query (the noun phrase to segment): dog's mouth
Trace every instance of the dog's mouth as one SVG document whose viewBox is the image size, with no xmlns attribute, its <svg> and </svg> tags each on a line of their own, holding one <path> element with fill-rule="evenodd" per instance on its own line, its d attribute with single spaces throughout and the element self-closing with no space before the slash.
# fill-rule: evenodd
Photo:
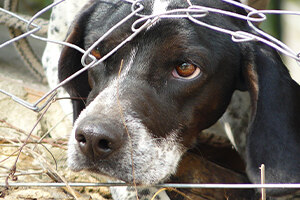
<svg viewBox="0 0 300 200">
<path fill-rule="evenodd" d="M 85 171 L 107 177 L 114 180 L 119 180 L 123 181 L 127 183 L 134 183 L 142 185 L 151 185 L 156 184 L 168 179 L 171 175 L 175 173 L 176 167 L 171 166 L 170 163 L 163 163 L 150 165 L 147 163 L 142 164 L 142 167 L 135 164 L 124 165 L 122 160 L 118 162 L 109 161 L 107 162 L 91 162 L 87 161 L 83 163 L 76 162 L 75 166 L 74 163 L 69 164 L 70 169 L 77 172 L 81 171 Z M 161 161 L 156 161 L 159 162 Z"/>
</svg>

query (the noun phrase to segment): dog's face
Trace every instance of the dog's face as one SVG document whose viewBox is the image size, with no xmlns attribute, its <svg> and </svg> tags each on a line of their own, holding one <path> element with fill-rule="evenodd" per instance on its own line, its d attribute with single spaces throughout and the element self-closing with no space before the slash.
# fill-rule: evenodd
<svg viewBox="0 0 300 200">
<path fill-rule="evenodd" d="M 151 25 L 131 41 L 102 63 L 92 68 L 85 74 L 81 75 L 66 85 L 66 89 L 72 97 L 80 97 L 87 98 L 86 102 L 77 101 L 73 102 L 75 122 L 69 145 L 69 164 L 70 168 L 77 171 L 85 169 L 91 171 L 108 175 L 131 183 L 134 177 L 137 183 L 151 184 L 163 181 L 175 172 L 178 162 L 185 151 L 194 145 L 196 137 L 201 131 L 215 123 L 225 111 L 234 90 L 240 88 L 248 88 L 252 96 L 254 111 L 257 115 L 256 101 L 258 97 L 258 89 L 257 74 L 254 70 L 255 66 L 250 64 L 254 60 L 252 45 L 233 43 L 230 36 L 197 25 L 187 19 L 160 19 Z M 81 47 L 87 49 L 110 28 L 131 12 L 131 5 L 122 1 L 91 1 L 78 18 L 69 36 L 68 41 Z M 110 35 L 93 50 L 92 54 L 99 58 L 107 53 L 131 34 L 131 24 L 138 18 L 133 18 L 124 24 Z M 60 80 L 64 79 L 81 68 L 80 60 L 81 54 L 70 48 L 65 48 L 60 59 Z M 176 8 L 185 8 L 189 5 L 186 0 L 153 1 L 141 1 L 144 6 L 143 14 L 159 13 Z M 207 23 L 236 30 L 248 30 L 246 22 L 215 14 L 210 14 L 202 19 Z M 244 13 L 243 10 L 220 1 L 210 0 L 192 2 L 198 5 L 220 8 L 234 12 Z M 247 74 L 249 78 L 244 78 Z"/>
<path fill-rule="evenodd" d="M 175 172 L 177 164 L 185 150 L 193 145 L 197 135 L 200 131 L 212 125 L 221 116 L 230 100 L 239 72 L 240 59 L 238 57 L 239 49 L 237 45 L 232 45 L 231 38 L 227 37 L 217 41 L 221 34 L 200 27 L 187 20 L 169 19 L 163 19 L 153 24 L 142 33 L 103 63 L 90 69 L 88 73 L 89 84 L 91 88 L 87 99 L 86 106 L 77 119 L 70 139 L 69 150 L 69 166 L 75 170 L 88 169 L 96 172 L 100 172 L 129 182 L 133 180 L 132 163 L 133 163 L 136 182 L 149 184 L 159 182 Z M 130 5 L 122 2 L 109 4 L 96 2 L 90 9 L 88 16 L 82 16 L 87 23 L 79 27 L 84 32 L 83 45 L 86 50 L 113 25 L 130 13 Z M 131 34 L 131 21 L 120 28 L 106 39 L 92 52 L 96 56 L 104 55 L 119 43 Z M 158 12 L 154 9 L 169 9 L 188 6 L 187 2 L 165 1 L 145 1 L 145 10 L 148 14 Z M 232 23 L 229 21 L 224 19 L 224 23 Z M 225 51 L 220 52 L 220 48 L 225 48 Z M 105 6 L 110 8 L 103 10 Z M 228 74 L 227 70 L 233 72 Z"/>
</svg>

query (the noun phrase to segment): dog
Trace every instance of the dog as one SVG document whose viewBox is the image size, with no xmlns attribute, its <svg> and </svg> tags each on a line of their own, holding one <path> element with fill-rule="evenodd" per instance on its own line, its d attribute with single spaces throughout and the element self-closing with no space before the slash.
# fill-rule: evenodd
<svg viewBox="0 0 300 200">
<path fill-rule="evenodd" d="M 246 172 L 252 183 L 260 183 L 259 167 L 262 163 L 266 165 L 266 183 L 298 183 L 300 178 L 299 171 L 300 161 L 297 156 L 300 152 L 300 141 L 298 121 L 300 91 L 299 87 L 292 79 L 276 51 L 263 44 L 255 42 L 233 43 L 230 37 L 195 24 L 185 19 L 161 19 L 128 43 L 107 60 L 66 84 L 65 88 L 71 97 L 81 97 L 84 101 L 72 100 L 75 122 L 69 145 L 69 167 L 75 171 L 86 170 L 107 175 L 128 182 L 135 182 L 139 184 L 153 184 L 166 181 L 176 171 L 178 164 L 185 153 L 196 145 L 198 134 L 219 120 L 227 108 L 235 90 L 249 91 L 251 99 L 252 111 L 245 149 L 245 153 L 241 153 L 246 163 Z M 116 1 L 90 1 L 83 10 L 72 27 L 67 41 L 86 49 L 90 46 L 113 25 L 130 13 L 130 5 Z M 81 53 L 66 46 L 62 52 L 59 63 L 59 80 L 63 80 L 82 68 L 80 63 Z M 131 23 L 137 19 L 132 19 L 92 51 L 96 57 L 105 54 L 131 33 Z M 202 19 L 207 23 L 227 28 L 252 32 L 246 22 L 215 14 Z M 176 1 L 143 1 L 144 8 L 143 13 L 148 14 L 188 6 L 186 1 L 174 0 Z M 207 0 L 205 1 L 192 1 L 193 4 L 223 9 L 246 15 L 244 10 L 222 2 Z M 269 189 L 267 194 L 277 196 L 292 192 L 286 189 Z"/>
</svg>

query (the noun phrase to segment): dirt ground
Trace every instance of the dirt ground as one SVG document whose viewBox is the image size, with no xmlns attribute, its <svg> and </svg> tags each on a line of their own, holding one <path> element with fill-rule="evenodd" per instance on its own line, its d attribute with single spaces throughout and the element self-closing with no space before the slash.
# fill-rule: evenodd
<svg viewBox="0 0 300 200">
<path fill-rule="evenodd" d="M 45 183 L 62 182 L 66 181 L 71 182 L 94 182 L 105 181 L 105 179 L 98 178 L 82 173 L 74 173 L 69 170 L 66 163 L 67 139 L 72 125 L 70 121 L 71 117 L 64 114 L 58 102 L 53 102 L 49 109 L 41 120 L 37 123 L 39 117 L 43 112 L 37 113 L 26 108 L 15 102 L 6 95 L 0 94 L 0 184 L 4 184 L 7 178 L 16 166 L 15 175 L 8 178 L 8 183 L 17 182 Z M 44 94 L 50 89 L 45 85 L 43 85 L 35 80 L 23 64 L 12 45 L 4 48 L 0 49 L 0 89 L 7 91 L 29 102 L 34 103 Z M 111 199 L 109 189 L 104 187 L 92 188 L 85 187 L 68 189 L 64 188 L 30 187 L 10 188 L 6 191 L 4 187 L 0 187 L 0 196 L 5 199 L 10 200 L 29 200 L 37 199 L 41 200 L 48 199 L 74 199 L 74 192 L 78 199 Z M 0 44 L 8 40 L 7 31 L 5 27 L 0 27 Z M 44 44 L 42 43 L 35 43 L 35 49 L 41 54 Z M 19 149 L 21 148 L 32 129 L 32 134 L 18 157 Z M 38 125 L 33 129 L 36 123 Z"/>
</svg>

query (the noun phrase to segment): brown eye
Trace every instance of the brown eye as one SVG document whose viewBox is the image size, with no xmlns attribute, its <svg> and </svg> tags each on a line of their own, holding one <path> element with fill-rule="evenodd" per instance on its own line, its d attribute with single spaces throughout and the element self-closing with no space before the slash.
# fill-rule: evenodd
<svg viewBox="0 0 300 200">
<path fill-rule="evenodd" d="M 200 74 L 200 69 L 194 65 L 189 63 L 183 63 L 183 64 L 176 66 L 172 73 L 175 78 L 191 79 L 195 77 L 199 74 Z"/>
<path fill-rule="evenodd" d="M 177 66 L 176 65 L 176 70 L 178 74 L 179 75 L 183 77 L 187 77 L 191 75 L 195 72 L 196 68 L 193 64 L 185 63 L 181 64 L 183 65 Z"/>
<path fill-rule="evenodd" d="M 91 52 L 91 53 L 97 60 L 101 59 L 101 55 L 99 49 L 99 47 L 94 48 Z"/>
</svg>

